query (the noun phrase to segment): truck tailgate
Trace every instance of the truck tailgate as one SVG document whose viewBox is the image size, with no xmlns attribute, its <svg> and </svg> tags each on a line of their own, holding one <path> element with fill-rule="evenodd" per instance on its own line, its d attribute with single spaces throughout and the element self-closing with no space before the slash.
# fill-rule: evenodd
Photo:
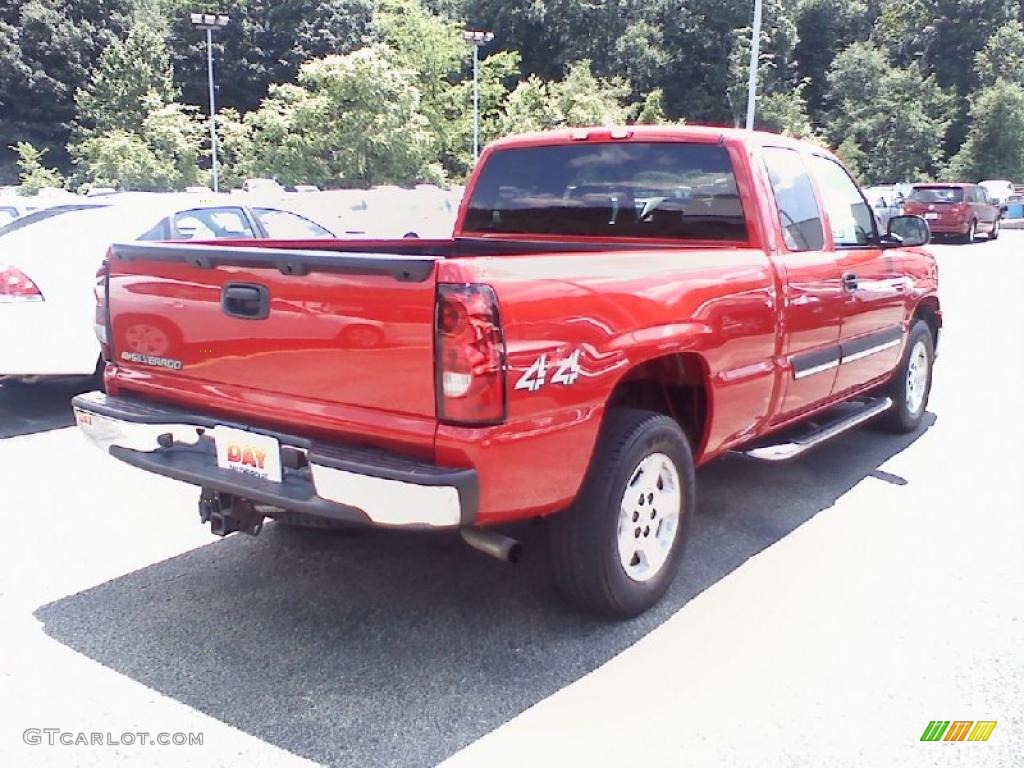
<svg viewBox="0 0 1024 768">
<path fill-rule="evenodd" d="M 112 247 L 108 282 L 109 333 L 112 357 L 130 387 L 144 390 L 147 379 L 179 382 L 182 394 L 203 392 L 216 410 L 218 392 L 249 392 L 274 400 L 280 422 L 300 423 L 311 415 L 326 416 L 336 405 L 432 420 L 435 416 L 433 351 L 435 289 L 434 256 L 379 253 L 333 253 L 329 250 L 288 250 L 276 247 L 254 247 L 134 243 Z"/>
</svg>

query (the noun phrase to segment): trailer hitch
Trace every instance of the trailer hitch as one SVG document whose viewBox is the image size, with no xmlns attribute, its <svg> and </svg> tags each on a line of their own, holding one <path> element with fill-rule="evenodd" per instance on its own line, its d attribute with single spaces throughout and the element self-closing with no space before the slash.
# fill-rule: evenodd
<svg viewBox="0 0 1024 768">
<path fill-rule="evenodd" d="M 202 523 L 210 523 L 211 533 L 223 537 L 235 532 L 240 532 L 253 536 L 257 535 L 262 531 L 264 516 L 251 501 L 234 495 L 204 488 L 200 493 L 199 506 L 199 515 Z"/>
</svg>

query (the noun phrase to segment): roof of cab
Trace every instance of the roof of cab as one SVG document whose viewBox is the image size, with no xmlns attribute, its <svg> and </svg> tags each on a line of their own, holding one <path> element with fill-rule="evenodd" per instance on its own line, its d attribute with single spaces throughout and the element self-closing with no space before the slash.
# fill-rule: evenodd
<svg viewBox="0 0 1024 768">
<path fill-rule="evenodd" d="M 831 154 L 828 150 L 806 141 L 773 133 L 733 128 L 691 125 L 633 125 L 629 126 L 595 126 L 579 128 L 569 128 L 514 135 L 497 140 L 489 145 L 488 150 L 505 149 L 536 146 L 548 146 L 587 141 L 681 141 L 703 143 L 725 143 L 761 146 L 765 145 L 782 146 Z"/>
</svg>

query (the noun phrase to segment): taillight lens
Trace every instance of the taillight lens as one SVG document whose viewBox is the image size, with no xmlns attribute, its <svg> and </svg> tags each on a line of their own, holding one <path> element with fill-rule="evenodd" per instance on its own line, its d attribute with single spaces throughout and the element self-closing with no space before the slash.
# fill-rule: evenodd
<svg viewBox="0 0 1024 768">
<path fill-rule="evenodd" d="M 441 421 L 466 425 L 487 425 L 503 422 L 506 414 L 505 376 L 506 360 L 504 340 L 499 318 L 497 299 L 491 287 L 477 284 L 440 284 L 438 289 L 435 362 L 436 368 L 438 417 Z"/>
<path fill-rule="evenodd" d="M 16 267 L 0 265 L 0 302 L 6 303 L 25 302 L 39 302 L 45 299 L 34 282 Z"/>
</svg>

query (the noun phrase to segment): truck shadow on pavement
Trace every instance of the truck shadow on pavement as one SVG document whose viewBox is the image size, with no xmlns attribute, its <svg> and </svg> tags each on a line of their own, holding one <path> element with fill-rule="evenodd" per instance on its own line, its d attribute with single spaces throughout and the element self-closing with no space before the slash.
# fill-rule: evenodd
<svg viewBox="0 0 1024 768">
<path fill-rule="evenodd" d="M 252 735 L 316 762 L 341 766 L 431 766 L 622 652 L 754 555 L 785 537 L 913 442 L 920 434 L 894 438 L 865 428 L 839 438 L 791 464 L 770 465 L 731 455 L 698 472 L 699 503 L 682 569 L 664 603 L 632 623 L 607 623 L 576 611 L 553 591 L 547 566 L 543 524 L 523 526 L 514 533 L 524 540 L 523 563 L 511 567 L 477 554 L 453 536 L 357 530 L 324 532 L 269 525 L 258 539 L 235 536 L 186 553 L 45 606 L 35 612 L 52 638 L 112 669 Z M 196 513 L 182 509 L 183 522 Z"/>
<path fill-rule="evenodd" d="M 70 402 L 72 396 L 97 388 L 97 382 L 87 377 L 35 381 L 31 384 L 10 383 L 0 384 L 0 439 L 26 435 L 73 426 L 75 422 Z"/>
</svg>

